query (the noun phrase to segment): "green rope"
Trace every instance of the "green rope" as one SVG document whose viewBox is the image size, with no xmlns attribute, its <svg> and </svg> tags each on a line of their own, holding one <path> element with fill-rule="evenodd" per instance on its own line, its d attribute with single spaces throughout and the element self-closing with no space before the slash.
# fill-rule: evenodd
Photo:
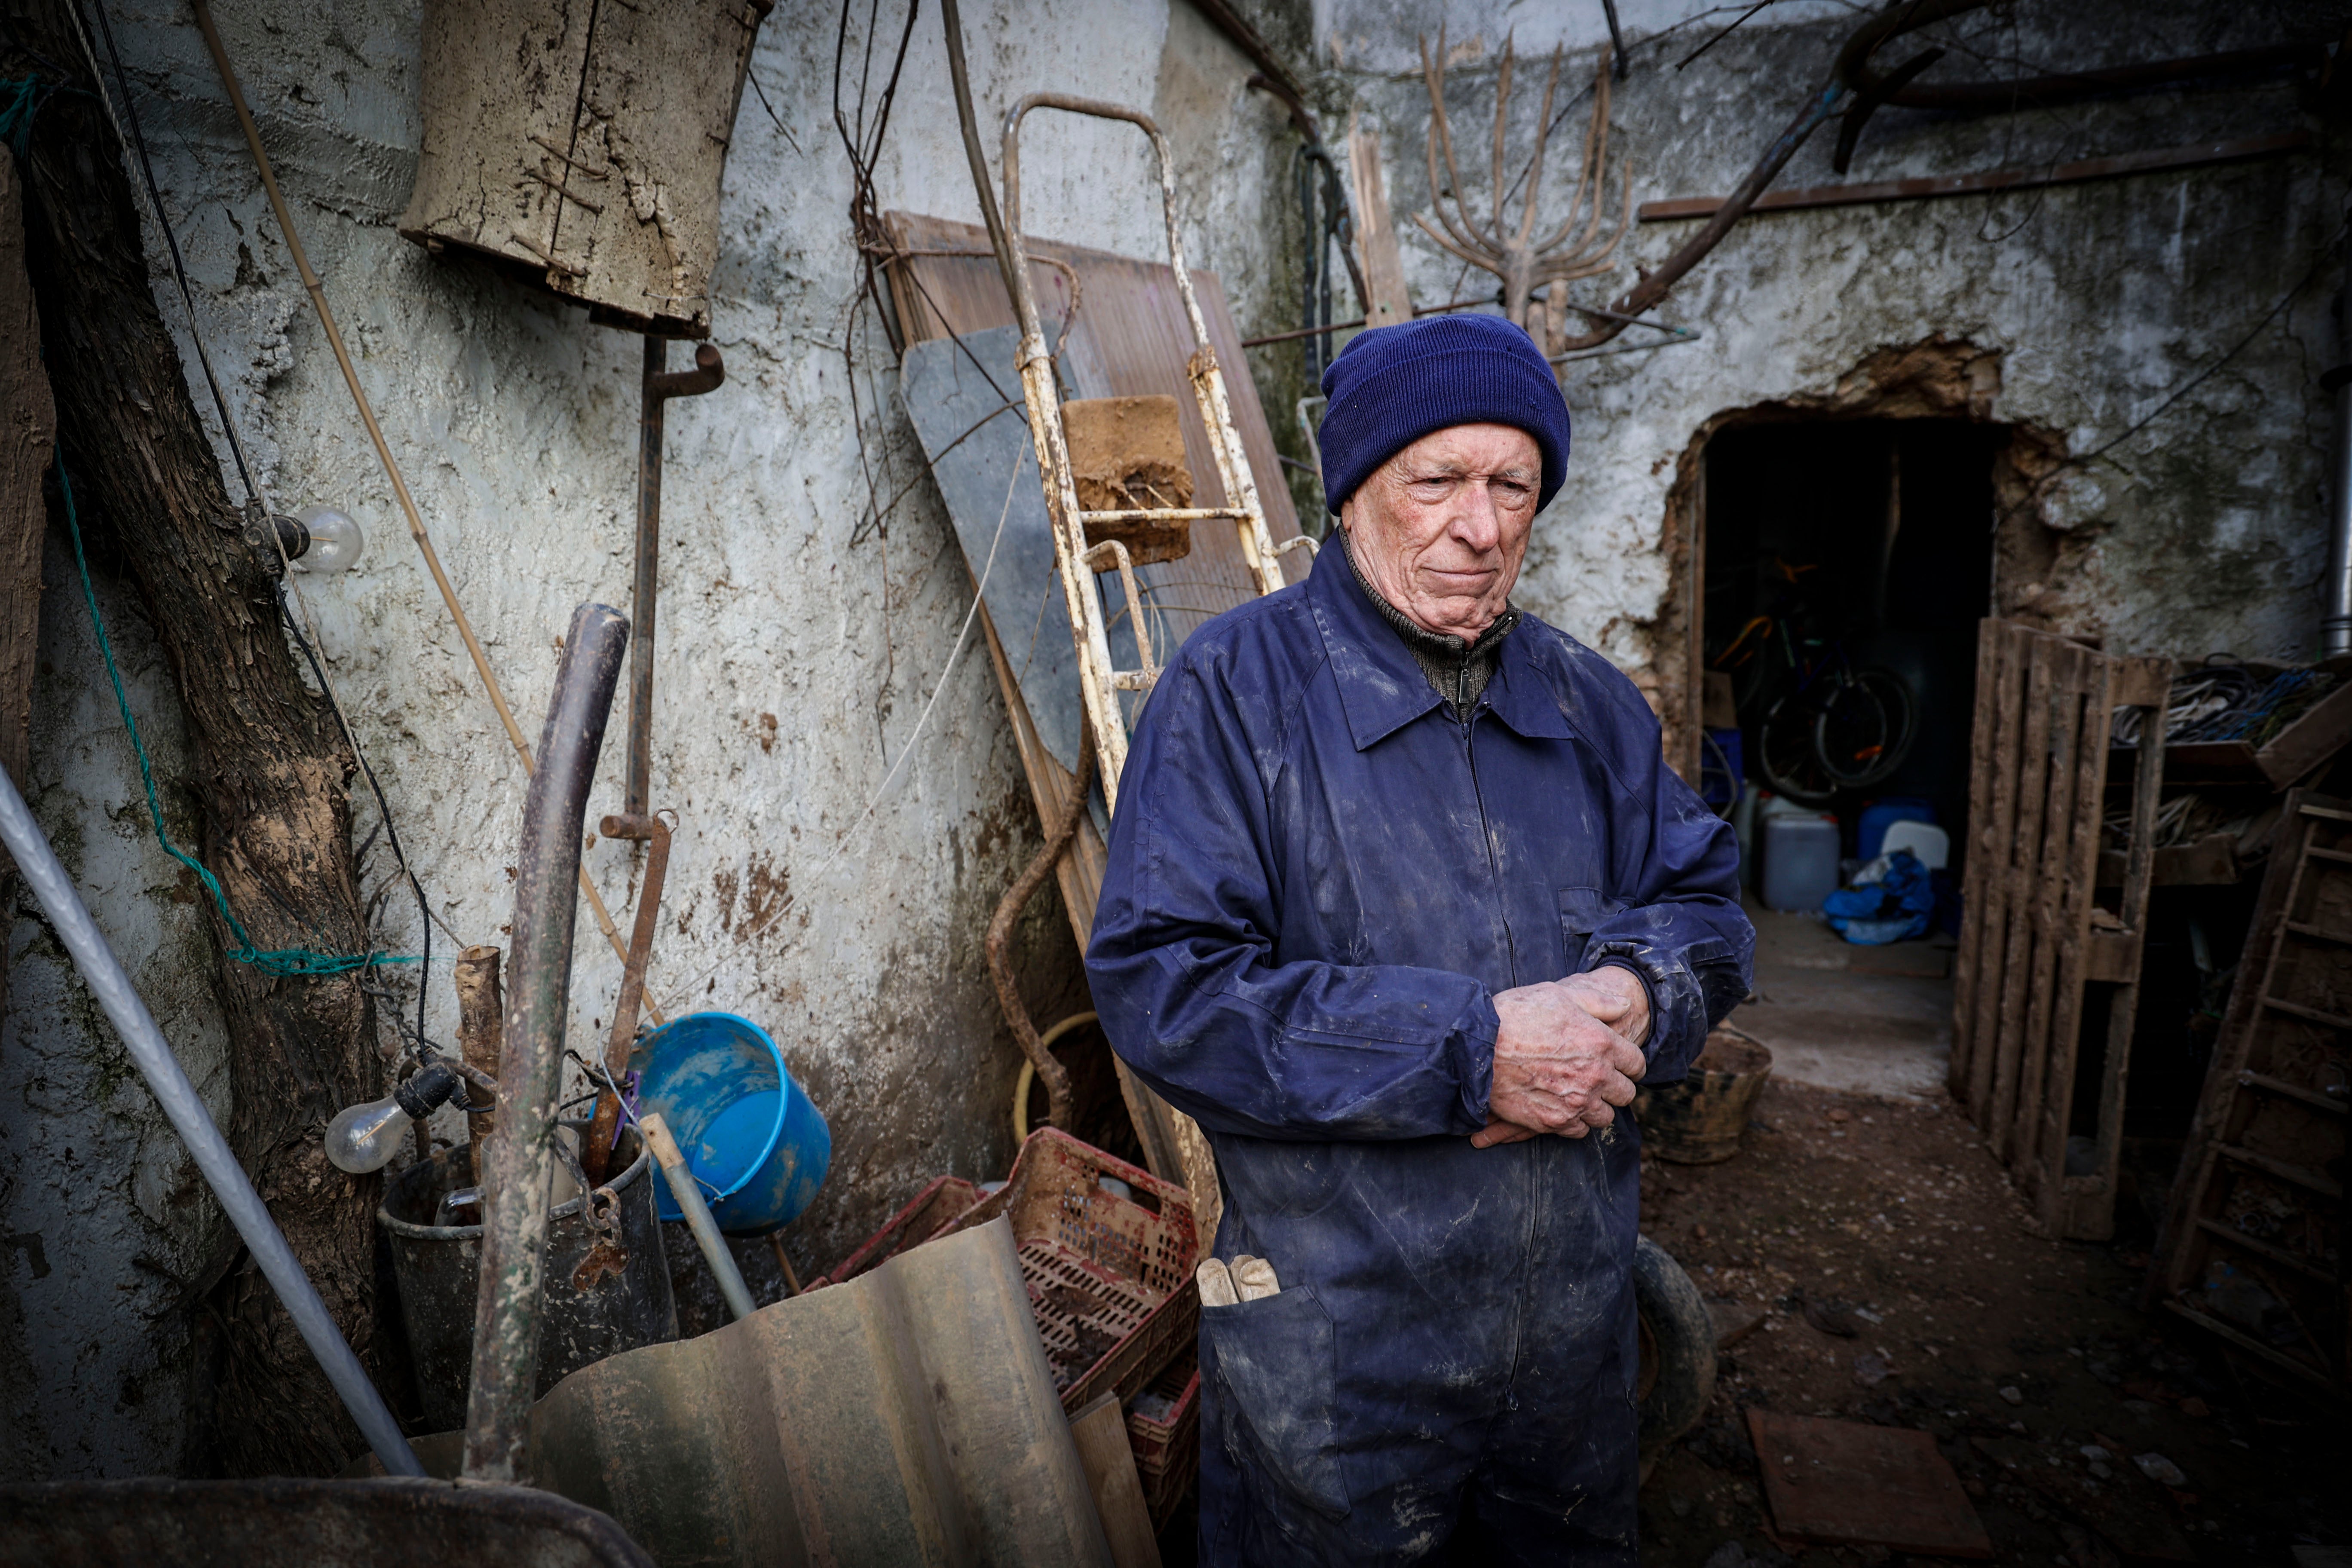
<svg viewBox="0 0 2352 1568">
<path fill-rule="evenodd" d="M 247 930 L 229 909 L 223 889 L 214 873 L 169 840 L 163 817 L 150 759 L 131 709 L 98 605 L 85 556 L 71 486 L 59 448 L 56 456 L 57 470 L 85 601 L 125 727 L 136 754 L 157 840 L 163 849 L 194 873 L 207 889 L 216 910 L 236 941 L 226 952 L 231 959 L 279 977 L 327 977 L 379 965 L 418 963 L 416 956 L 330 954 L 305 948 L 257 951 Z M 5 111 L 0 111 L 0 127 L 5 124 Z"/>
<path fill-rule="evenodd" d="M 43 98 L 55 89 L 53 85 L 45 83 L 37 76 L 19 79 L 0 81 L 0 140 L 5 140 L 13 147 L 20 161 L 28 155 L 30 133 L 34 118 Z"/>
</svg>

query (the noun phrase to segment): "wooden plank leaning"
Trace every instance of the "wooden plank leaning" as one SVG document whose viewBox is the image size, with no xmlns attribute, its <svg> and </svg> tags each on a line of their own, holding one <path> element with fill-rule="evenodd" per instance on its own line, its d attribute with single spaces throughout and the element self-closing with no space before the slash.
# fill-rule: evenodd
<svg viewBox="0 0 2352 1568">
<path fill-rule="evenodd" d="M 2049 748 L 2053 673 L 2049 638 L 2030 631 L 2021 638 L 2026 672 L 2021 738 L 2017 749 L 2017 796 L 2010 850 L 2003 867 L 2003 900 L 2009 916 L 1999 981 L 1999 1016 L 1991 1094 L 1979 1124 L 1997 1157 L 2007 1164 L 2014 1149 L 2020 1077 L 2026 1055 L 2029 1001 L 2026 985 L 2033 929 L 2033 906 L 2039 884 L 2038 853 L 2051 779 Z"/>
<path fill-rule="evenodd" d="M 2054 1181 L 2048 1189 L 2041 1217 L 2053 1232 L 2071 1239 L 2105 1240 L 2113 1234 L 2132 1038 L 2137 1021 L 2141 953 L 2152 875 L 2165 749 L 2160 743 L 2138 747 L 2135 763 L 2125 875 L 2113 933 L 2092 931 L 2092 894 L 2102 832 L 2112 714 L 2120 708 L 2141 708 L 2141 735 L 2163 736 L 2174 665 L 2166 658 L 2105 659 L 2108 678 L 2105 704 L 2097 710 L 2096 745 L 2087 746 L 2081 765 L 2096 811 L 2087 814 L 2068 874 L 2071 894 L 2082 907 L 2078 943 L 2104 941 L 2125 947 L 2106 969 L 2094 968 L 2086 950 L 2071 994 L 2080 999 L 2089 980 L 2107 974 L 2123 974 L 2108 1006 L 2087 1170 L 2074 1171 L 2064 1145 L 2074 1121 L 2070 1091 L 2079 1077 L 2070 1070 L 2064 1086 L 2069 1092 L 2067 1110 L 2052 1116 L 2046 1139 L 2055 1146 Z"/>
<path fill-rule="evenodd" d="M 2017 731 L 2023 710 L 2024 662 L 2030 643 L 2024 629 L 1999 621 L 1988 621 L 1988 635 L 1997 643 L 1997 679 L 1979 703 L 1989 701 L 1993 709 L 1992 760 L 1988 772 L 1989 795 L 1980 805 L 1972 796 L 1971 821 L 1982 843 L 1981 873 L 1973 877 L 1965 896 L 1983 910 L 1971 1012 L 1971 1050 L 1966 1099 L 1969 1117 L 1981 1132 L 1988 1130 L 1998 1046 L 2000 983 L 2006 940 L 2006 904 L 2020 768 Z"/>
<path fill-rule="evenodd" d="M 2041 1161 L 2044 1114 L 2053 1099 L 2064 1099 L 2072 1079 L 2084 909 L 2070 894 L 2063 873 L 2085 816 L 2095 840 L 2101 805 L 2095 780 L 2085 790 L 2081 760 L 2086 752 L 2105 757 L 2105 673 L 2102 660 L 2077 644 L 2044 638 L 2037 651 L 2050 680 L 2047 787 L 2039 847 L 2032 852 L 2030 868 L 2032 934 L 2025 974 L 2026 1018 L 2020 1056 L 2015 1104 L 2005 1154 L 2020 1184 L 2031 1196 L 2054 1177 Z M 2061 990 L 2057 973 L 2063 953 L 2069 983 Z"/>
<path fill-rule="evenodd" d="M 1999 689 L 2000 663 L 2000 623 L 1989 617 L 1979 623 L 1970 747 L 1969 830 L 1962 847 L 1962 874 L 1970 890 L 1987 886 L 1990 875 L 1985 868 L 1987 847 L 1991 841 L 1988 805 L 1992 795 L 1996 702 L 1987 699 Z M 1948 1087 L 1956 1099 L 1967 1100 L 1969 1066 L 1975 1047 L 1975 994 L 1985 925 L 1983 900 L 1972 896 L 1964 900 L 1959 945 L 1955 959 L 1954 989 L 1955 1016 L 1952 1050 L 1948 1064 Z"/>
</svg>

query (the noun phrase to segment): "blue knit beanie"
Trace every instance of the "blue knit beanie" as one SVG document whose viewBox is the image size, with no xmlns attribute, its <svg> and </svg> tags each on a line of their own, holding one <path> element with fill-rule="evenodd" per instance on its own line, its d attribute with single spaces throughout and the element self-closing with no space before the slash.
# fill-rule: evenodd
<svg viewBox="0 0 2352 1568">
<path fill-rule="evenodd" d="M 1517 427 L 1534 437 L 1543 458 L 1538 510 L 1562 487 L 1570 443 L 1570 414 L 1551 367 L 1527 331 L 1500 316 L 1466 314 L 1436 316 L 1358 333 L 1325 372 L 1320 384 L 1329 399 L 1318 436 L 1328 507 L 1336 516 L 1348 498 L 1391 457 L 1426 435 L 1457 425 L 1491 422 Z"/>
</svg>

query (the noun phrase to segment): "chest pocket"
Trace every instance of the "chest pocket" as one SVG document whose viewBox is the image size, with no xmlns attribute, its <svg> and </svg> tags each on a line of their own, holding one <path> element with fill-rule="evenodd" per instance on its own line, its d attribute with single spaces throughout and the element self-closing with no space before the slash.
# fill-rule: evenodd
<svg viewBox="0 0 2352 1568">
<path fill-rule="evenodd" d="M 1556 891 L 1565 963 L 1562 975 L 1579 973 L 1584 968 L 1586 949 L 1590 937 L 1612 916 L 1625 908 L 1623 901 L 1609 898 L 1601 889 L 1591 887 L 1569 887 Z"/>
</svg>

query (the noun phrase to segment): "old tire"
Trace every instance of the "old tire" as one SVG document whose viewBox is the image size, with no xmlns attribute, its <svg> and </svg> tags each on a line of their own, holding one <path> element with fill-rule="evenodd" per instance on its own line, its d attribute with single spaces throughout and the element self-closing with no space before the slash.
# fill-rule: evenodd
<svg viewBox="0 0 2352 1568">
<path fill-rule="evenodd" d="M 1638 1237 L 1633 1267 L 1640 1354 L 1636 1385 L 1641 1474 L 1643 1480 L 1665 1448 L 1697 1422 L 1711 1398 L 1716 1374 L 1717 1350 L 1712 1317 L 1694 1281 L 1672 1257 L 1644 1236 Z"/>
</svg>

